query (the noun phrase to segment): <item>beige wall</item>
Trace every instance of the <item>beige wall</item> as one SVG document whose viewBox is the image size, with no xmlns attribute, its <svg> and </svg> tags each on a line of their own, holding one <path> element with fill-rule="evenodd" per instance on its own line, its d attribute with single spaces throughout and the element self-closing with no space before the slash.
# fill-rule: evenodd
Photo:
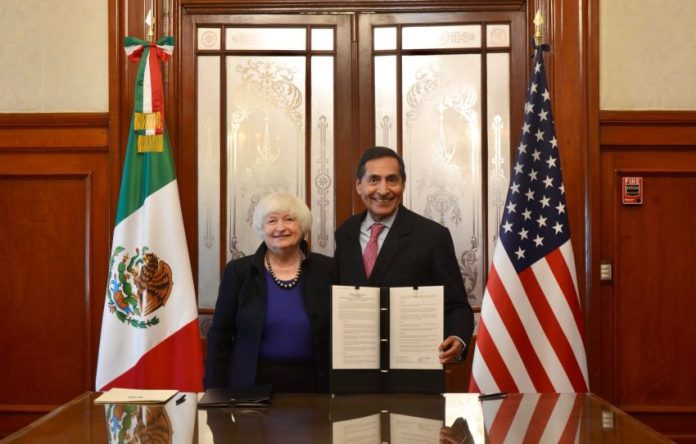
<svg viewBox="0 0 696 444">
<path fill-rule="evenodd" d="M 0 113 L 33 112 L 108 112 L 108 21 L 107 0 L 0 0 Z"/>
<path fill-rule="evenodd" d="M 600 8 L 600 107 L 604 110 L 687 110 L 696 109 L 696 0 L 599 0 Z"/>
<path fill-rule="evenodd" d="M 0 112 L 106 112 L 108 108 L 108 91 L 107 0 L 0 0 Z M 600 107 L 605 110 L 672 109 L 696 109 L 696 0 L 600 0 Z"/>
</svg>

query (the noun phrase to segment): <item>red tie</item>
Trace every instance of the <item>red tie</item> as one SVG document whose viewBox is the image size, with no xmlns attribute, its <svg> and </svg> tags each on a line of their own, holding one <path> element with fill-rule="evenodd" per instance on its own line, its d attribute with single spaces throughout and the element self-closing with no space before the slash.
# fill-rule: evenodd
<svg viewBox="0 0 696 444">
<path fill-rule="evenodd" d="M 363 254 L 363 260 L 365 272 L 366 276 L 369 278 L 375 263 L 378 252 L 378 238 L 385 226 L 380 223 L 376 223 L 372 225 L 370 238 L 366 246 L 365 250 Z"/>
</svg>

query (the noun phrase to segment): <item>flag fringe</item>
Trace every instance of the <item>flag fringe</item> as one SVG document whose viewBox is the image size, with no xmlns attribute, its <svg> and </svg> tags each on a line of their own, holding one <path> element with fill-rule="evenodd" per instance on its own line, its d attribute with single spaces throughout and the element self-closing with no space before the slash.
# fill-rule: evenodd
<svg viewBox="0 0 696 444">
<path fill-rule="evenodd" d="M 163 152 L 163 134 L 158 134 L 156 135 L 139 135 L 137 143 L 138 145 L 138 153 L 155 152 Z"/>
<path fill-rule="evenodd" d="M 162 128 L 161 123 L 161 114 L 158 110 L 157 112 L 148 113 L 136 112 L 134 114 L 134 130 L 138 131 L 145 130 L 156 130 Z"/>
</svg>

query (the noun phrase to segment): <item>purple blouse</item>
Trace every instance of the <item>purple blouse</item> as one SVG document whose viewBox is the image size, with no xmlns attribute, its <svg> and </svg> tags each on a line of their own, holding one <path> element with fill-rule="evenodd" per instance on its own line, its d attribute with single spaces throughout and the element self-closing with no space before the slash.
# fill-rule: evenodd
<svg viewBox="0 0 696 444">
<path fill-rule="evenodd" d="M 267 289 L 267 301 L 266 316 L 260 350 L 260 358 L 264 360 L 290 362 L 312 361 L 314 356 L 310 321 L 304 306 L 300 283 L 290 289 L 281 288 L 275 282 L 269 272 L 265 270 Z"/>
</svg>

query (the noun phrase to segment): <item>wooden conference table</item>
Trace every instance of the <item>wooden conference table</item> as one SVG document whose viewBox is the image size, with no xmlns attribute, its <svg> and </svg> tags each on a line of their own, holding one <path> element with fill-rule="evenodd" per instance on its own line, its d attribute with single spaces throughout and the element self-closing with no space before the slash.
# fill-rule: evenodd
<svg viewBox="0 0 696 444">
<path fill-rule="evenodd" d="M 540 442 L 663 443 L 669 440 L 593 394 L 575 394 L 510 395 L 503 399 L 480 401 L 475 394 L 420 395 L 416 394 L 372 394 L 331 396 L 327 394 L 273 394 L 272 406 L 264 408 L 229 408 L 197 409 L 196 394 L 188 394 L 182 402 L 179 394 L 165 405 L 93 404 L 97 394 L 89 392 L 82 395 L 6 438 L 6 442 L 21 443 L 106 443 L 110 442 L 253 443 L 404 443 L 455 442 L 459 443 Z"/>
</svg>

